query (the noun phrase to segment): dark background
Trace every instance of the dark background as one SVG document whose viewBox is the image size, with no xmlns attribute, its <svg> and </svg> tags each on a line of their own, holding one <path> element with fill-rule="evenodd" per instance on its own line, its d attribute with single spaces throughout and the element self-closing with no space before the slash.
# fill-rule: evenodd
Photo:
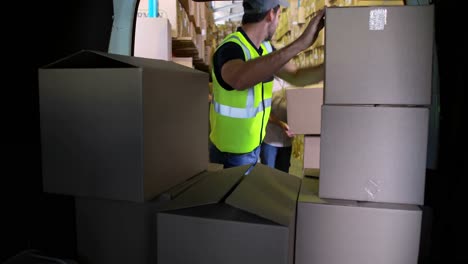
<svg viewBox="0 0 468 264">
<path fill-rule="evenodd" d="M 3 8 L 3 60 L 2 87 L 3 117 L 2 128 L 4 137 L 1 184 L 1 245 L 0 263 L 26 249 L 36 249 L 54 257 L 76 258 L 76 241 L 73 197 L 42 193 L 37 69 L 56 60 L 83 49 L 107 51 L 112 25 L 113 5 L 112 0 L 82 0 L 74 1 L 44 0 L 14 3 L 6 2 Z M 423 263 L 468 263 L 467 220 L 465 215 L 468 172 L 466 166 L 467 111 L 462 109 L 466 103 L 467 77 L 468 73 L 466 65 L 468 48 L 467 44 L 466 11 L 460 6 L 462 1 L 435 0 L 435 28 L 440 80 L 440 123 L 438 168 L 427 172 L 425 205 L 432 209 L 433 215 L 430 235 L 427 240 L 430 246 L 427 256 L 421 259 Z"/>
</svg>

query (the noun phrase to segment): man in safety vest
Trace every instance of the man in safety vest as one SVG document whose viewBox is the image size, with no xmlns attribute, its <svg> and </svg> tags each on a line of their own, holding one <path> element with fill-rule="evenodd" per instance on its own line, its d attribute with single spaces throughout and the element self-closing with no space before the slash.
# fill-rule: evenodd
<svg viewBox="0 0 468 264">
<path fill-rule="evenodd" d="M 280 14 L 280 6 L 289 7 L 287 0 L 243 0 L 244 13 L 241 25 L 235 33 L 228 35 L 219 46 L 213 56 L 212 79 L 213 91 L 210 109 L 210 162 L 224 164 L 224 168 L 251 164 L 255 164 L 259 157 L 260 147 L 265 135 L 265 129 L 270 115 L 273 81 L 274 75 L 296 86 L 303 86 L 323 80 L 324 68 L 320 66 L 297 69 L 293 63 L 289 62 L 294 56 L 312 45 L 317 38 L 319 32 L 324 26 L 324 10 L 319 11 L 311 20 L 300 37 L 283 48 L 275 50 L 270 41 L 277 27 Z"/>
</svg>

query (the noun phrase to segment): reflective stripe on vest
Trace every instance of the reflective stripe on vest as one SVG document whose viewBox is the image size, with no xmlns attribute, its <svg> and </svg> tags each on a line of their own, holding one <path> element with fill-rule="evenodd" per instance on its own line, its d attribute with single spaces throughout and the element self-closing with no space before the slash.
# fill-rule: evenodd
<svg viewBox="0 0 468 264">
<path fill-rule="evenodd" d="M 242 108 L 232 107 L 220 104 L 216 102 L 213 102 L 213 105 L 214 109 L 218 114 L 234 118 L 251 118 L 255 117 L 258 113 L 264 111 L 263 103 L 262 103 L 257 107 Z M 264 100 L 265 107 L 271 107 L 271 98 L 267 98 L 269 99 Z"/>
<path fill-rule="evenodd" d="M 212 98 L 212 102 L 215 112 L 221 115 L 234 118 L 252 118 L 256 116 L 259 112 L 264 111 L 264 106 L 266 108 L 271 106 L 271 98 L 261 101 L 258 107 L 254 107 L 254 89 L 255 88 L 251 87 L 247 89 L 246 107 L 244 108 L 233 107 L 226 105 L 221 104 L 217 102 L 215 97 Z M 246 56 L 246 61 L 251 60 L 251 55 L 249 50 L 244 44 L 240 38 L 234 35 L 222 42 L 224 43 L 233 39 L 237 39 Z M 262 43 L 265 47 L 269 54 L 272 50 L 272 45 L 266 41 Z"/>
<path fill-rule="evenodd" d="M 274 50 L 273 49 L 270 42 L 266 41 L 265 41 L 262 43 L 266 49 L 268 53 L 270 53 Z"/>
</svg>

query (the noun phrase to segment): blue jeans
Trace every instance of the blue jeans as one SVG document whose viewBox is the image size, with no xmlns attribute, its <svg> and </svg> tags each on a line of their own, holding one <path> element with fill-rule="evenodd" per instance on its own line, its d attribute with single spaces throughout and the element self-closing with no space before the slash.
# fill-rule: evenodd
<svg viewBox="0 0 468 264">
<path fill-rule="evenodd" d="M 261 148 L 260 159 L 261 157 L 261 163 L 273 168 L 283 171 L 287 173 L 289 172 L 291 154 L 292 152 L 292 146 L 286 147 L 277 147 L 270 145 L 266 143 L 262 143 Z"/>
<path fill-rule="evenodd" d="M 233 167 L 245 165 L 255 165 L 259 159 L 260 145 L 252 151 L 244 154 L 239 154 L 224 152 L 220 151 L 211 141 L 209 144 L 209 154 L 210 162 L 215 163 L 223 164 L 224 168 L 228 168 Z"/>
</svg>

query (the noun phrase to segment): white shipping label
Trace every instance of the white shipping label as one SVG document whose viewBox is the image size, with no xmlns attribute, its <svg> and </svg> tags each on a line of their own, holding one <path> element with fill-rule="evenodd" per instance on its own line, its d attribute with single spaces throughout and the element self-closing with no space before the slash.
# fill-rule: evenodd
<svg viewBox="0 0 468 264">
<path fill-rule="evenodd" d="M 382 8 L 378 8 L 370 11 L 369 20 L 369 30 L 384 30 L 385 26 L 387 22 L 387 9 Z"/>
</svg>

